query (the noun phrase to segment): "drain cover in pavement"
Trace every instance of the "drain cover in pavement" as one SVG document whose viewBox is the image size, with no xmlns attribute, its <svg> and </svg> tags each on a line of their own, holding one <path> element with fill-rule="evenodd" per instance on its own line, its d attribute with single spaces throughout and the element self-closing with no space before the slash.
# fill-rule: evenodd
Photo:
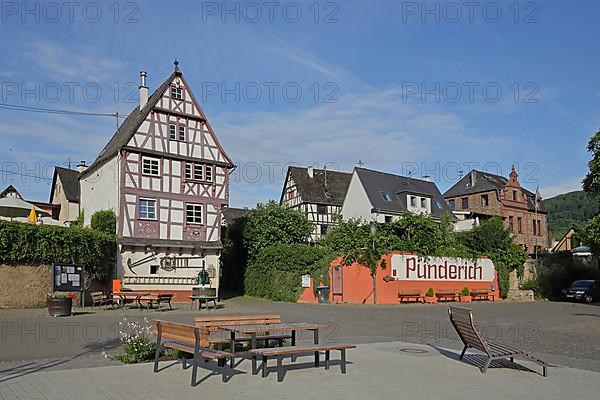
<svg viewBox="0 0 600 400">
<path fill-rule="evenodd" d="M 400 351 L 402 352 L 415 354 L 419 354 L 428 353 L 428 351 L 423 349 L 413 348 L 401 348 Z"/>
</svg>

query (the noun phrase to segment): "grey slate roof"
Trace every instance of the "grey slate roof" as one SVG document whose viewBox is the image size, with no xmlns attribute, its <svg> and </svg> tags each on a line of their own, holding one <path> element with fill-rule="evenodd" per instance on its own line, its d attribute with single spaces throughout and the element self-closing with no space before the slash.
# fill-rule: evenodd
<svg viewBox="0 0 600 400">
<path fill-rule="evenodd" d="M 105 161 L 116 155 L 121 148 L 126 145 L 130 138 L 137 130 L 151 110 L 161 97 L 176 74 L 181 74 L 177 71 L 174 71 L 152 94 L 149 98 L 147 103 L 141 111 L 138 105 L 133 109 L 100 153 L 96 159 L 82 175 L 86 175 L 90 172 L 94 170 Z"/>
<path fill-rule="evenodd" d="M 454 185 L 443 194 L 444 198 L 448 198 L 461 196 L 504 189 L 508 181 L 506 177 L 476 170 L 473 170 L 464 176 Z M 535 194 L 521 186 L 521 191 L 526 195 L 529 209 L 534 211 L 535 207 Z M 475 181 L 474 185 L 471 184 L 471 177 L 474 173 Z M 540 205 L 537 211 L 543 211 L 542 205 Z"/>
<path fill-rule="evenodd" d="M 80 173 L 75 170 L 59 167 L 55 167 L 52 186 L 51 191 L 50 199 L 50 203 L 53 203 L 54 189 L 56 183 L 57 177 L 60 178 L 65 196 L 69 202 L 79 203 L 80 199 L 80 192 L 79 177 Z"/>
<path fill-rule="evenodd" d="M 288 174 L 293 178 L 303 202 L 308 203 L 325 204 L 342 206 L 352 175 L 350 173 L 313 168 L 313 177 L 309 177 L 308 168 L 291 166 L 288 169 Z"/>
<path fill-rule="evenodd" d="M 445 214 L 449 214 L 452 218 L 452 213 L 438 188 L 434 182 L 421 180 L 363 168 L 354 168 L 356 172 L 373 208 L 379 210 L 394 213 L 404 213 L 407 209 L 407 198 L 406 194 L 414 194 L 432 198 L 431 215 L 436 218 L 440 218 Z M 382 198 L 381 191 L 387 193 L 390 197 L 392 201 L 387 201 Z"/>
</svg>

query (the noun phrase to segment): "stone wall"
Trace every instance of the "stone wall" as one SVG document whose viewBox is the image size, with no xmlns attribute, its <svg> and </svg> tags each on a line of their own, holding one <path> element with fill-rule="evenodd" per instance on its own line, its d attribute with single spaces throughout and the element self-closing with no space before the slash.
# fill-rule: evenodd
<svg viewBox="0 0 600 400">
<path fill-rule="evenodd" d="M 0 308 L 24 308 L 45 307 L 47 294 L 51 292 L 51 287 L 50 266 L 39 266 L 35 267 L 29 266 L 10 266 L 0 265 Z"/>
</svg>

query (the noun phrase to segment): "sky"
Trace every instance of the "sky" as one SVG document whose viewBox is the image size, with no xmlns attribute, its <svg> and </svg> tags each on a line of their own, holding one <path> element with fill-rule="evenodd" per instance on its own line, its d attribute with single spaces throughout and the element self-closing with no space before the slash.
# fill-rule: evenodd
<svg viewBox="0 0 600 400">
<path fill-rule="evenodd" d="M 473 168 L 507 176 L 512 165 L 518 170 L 521 184 L 532 191 L 539 187 L 544 198 L 579 189 L 587 170 L 587 141 L 600 127 L 599 23 L 600 1 L 584 0 L 438 2 L 432 1 L 274 1 L 270 2 L 174 1 L 82 1 L 72 2 L 2 1 L 0 12 L 0 186 L 14 185 L 28 200 L 49 201 L 53 167 L 93 161 L 116 129 L 116 117 L 26 112 L 5 108 L 9 105 L 104 114 L 128 115 L 138 102 L 139 70 L 146 70 L 151 93 L 172 71 L 175 58 L 227 154 L 237 166 L 231 178 L 230 206 L 250 207 L 273 198 L 278 201 L 288 165 L 313 166 L 350 172 L 360 162 L 365 167 L 419 178 L 429 174 L 443 192 Z"/>
</svg>

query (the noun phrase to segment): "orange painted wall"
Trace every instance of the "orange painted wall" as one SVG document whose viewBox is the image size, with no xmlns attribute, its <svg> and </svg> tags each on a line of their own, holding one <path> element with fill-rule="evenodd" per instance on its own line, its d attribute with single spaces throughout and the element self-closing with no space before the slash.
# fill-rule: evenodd
<svg viewBox="0 0 600 400">
<path fill-rule="evenodd" d="M 377 278 L 377 304 L 399 304 L 398 295 L 399 290 L 418 289 L 424 294 L 430 287 L 436 290 L 453 289 L 460 290 L 466 286 L 470 289 L 482 289 L 491 290 L 492 283 L 496 289 L 494 296 L 495 300 L 500 300 L 498 285 L 498 278 L 496 272 L 493 282 L 451 281 L 422 281 L 394 280 L 386 283 L 383 278 L 387 275 L 391 275 L 391 255 L 396 254 L 411 254 L 407 253 L 395 252 L 383 256 L 387 265 L 387 269 L 378 269 Z M 342 275 L 343 295 L 333 295 L 331 291 L 329 299 L 331 303 L 373 304 L 373 281 L 368 267 L 355 263 L 349 266 L 342 267 Z M 316 303 L 317 299 L 312 287 L 305 289 L 298 301 L 302 303 Z M 331 283 L 331 269 L 341 263 L 341 258 L 332 262 L 329 274 Z"/>
</svg>

